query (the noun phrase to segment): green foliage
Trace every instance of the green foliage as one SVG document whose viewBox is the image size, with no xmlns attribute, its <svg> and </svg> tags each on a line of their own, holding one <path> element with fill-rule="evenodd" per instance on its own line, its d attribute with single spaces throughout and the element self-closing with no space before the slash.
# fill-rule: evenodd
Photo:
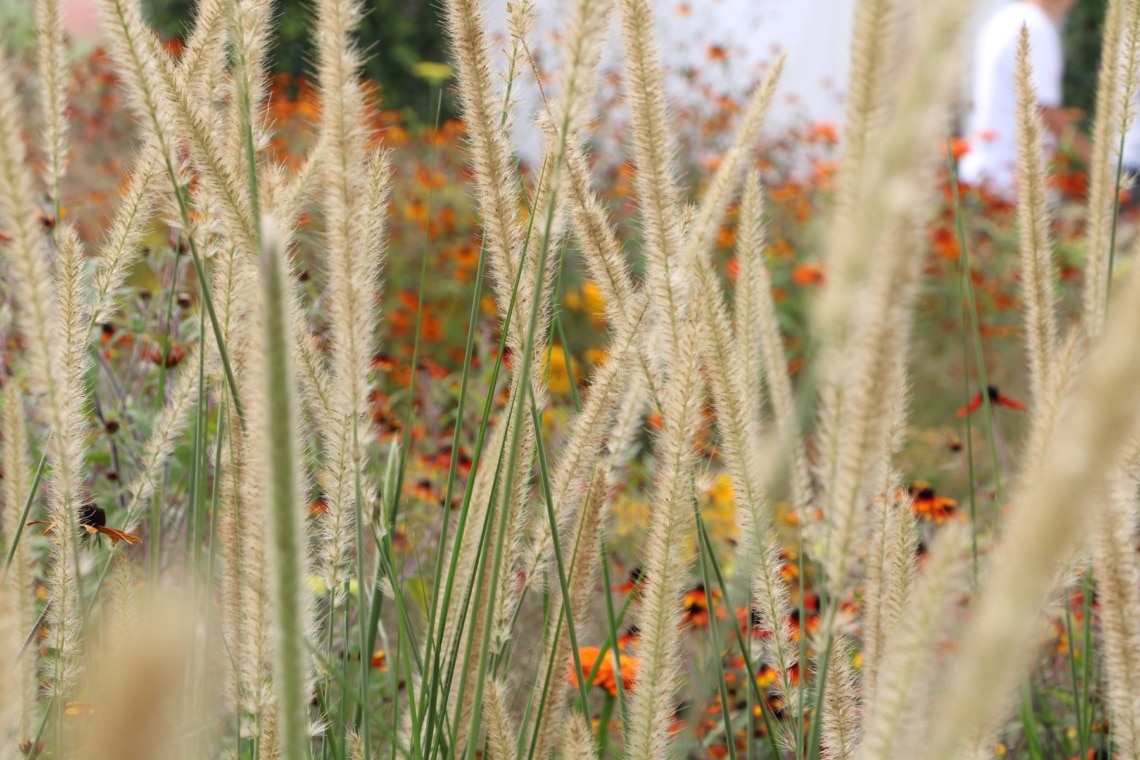
<svg viewBox="0 0 1140 760">
<path fill-rule="evenodd" d="M 443 34 L 436 5 L 429 0 L 363 0 L 366 15 L 359 26 L 359 43 L 366 54 L 365 75 L 380 84 L 385 108 L 399 109 L 410 123 L 433 123 L 436 109 L 436 87 L 417 75 L 415 68 L 418 63 L 445 61 L 446 57 Z M 276 5 L 273 57 L 275 70 L 296 75 L 313 75 L 315 53 L 309 31 L 315 10 L 313 0 L 277 0 Z M 192 18 L 194 0 L 144 0 L 149 20 L 165 38 L 184 37 Z M 450 105 L 445 102 L 445 117 L 450 115 Z"/>
<path fill-rule="evenodd" d="M 30 50 L 35 41 L 35 27 L 28 0 L 0 0 L 0 40 L 9 54 L 21 55 Z"/>
<path fill-rule="evenodd" d="M 1095 94 L 1101 48 L 1101 33 L 1105 11 L 1106 0 L 1079 0 L 1066 20 L 1064 45 L 1065 53 L 1065 70 L 1063 88 L 1064 105 L 1082 108 L 1091 116 L 1095 106 Z"/>
</svg>

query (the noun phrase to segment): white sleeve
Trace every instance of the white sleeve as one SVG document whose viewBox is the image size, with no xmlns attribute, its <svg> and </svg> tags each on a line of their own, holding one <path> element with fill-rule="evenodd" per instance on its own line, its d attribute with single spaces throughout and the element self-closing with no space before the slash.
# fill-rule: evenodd
<svg viewBox="0 0 1140 760">
<path fill-rule="evenodd" d="M 1037 91 L 1039 104 L 1048 107 L 1060 107 L 1062 103 L 1063 53 L 1060 32 L 1050 23 L 1030 24 L 1030 59 L 1033 75 L 1033 82 Z"/>
</svg>

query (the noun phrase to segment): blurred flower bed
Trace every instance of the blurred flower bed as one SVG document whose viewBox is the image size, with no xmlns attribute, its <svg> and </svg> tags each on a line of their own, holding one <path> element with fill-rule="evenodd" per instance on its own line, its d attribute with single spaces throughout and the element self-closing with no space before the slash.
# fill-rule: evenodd
<svg viewBox="0 0 1140 760">
<path fill-rule="evenodd" d="M 379 452 L 398 436 L 411 445 L 403 489 L 413 509 L 402 510 L 393 541 L 413 561 L 418 546 L 432 544 L 442 509 L 457 508 L 462 487 L 443 492 L 454 452 L 456 402 L 465 378 L 470 392 L 462 427 L 476 429 L 485 404 L 502 405 L 505 385 L 491 383 L 499 342 L 495 303 L 481 279 L 481 244 L 465 159 L 463 123 L 449 120 L 429 128 L 409 128 L 396 111 L 385 110 L 374 87 L 374 140 L 392 150 L 394 171 L 383 309 L 383 347 L 375 357 L 372 413 L 380 431 Z M 929 148 L 946 159 L 923 240 L 916 240 L 913 255 L 923 257 L 926 275 L 912 344 L 924 348 L 912 357 L 911 428 L 901 462 L 927 535 L 941 523 L 965 518 L 970 476 L 982 494 L 995 475 L 977 412 L 983 391 L 994 401 L 998 455 L 1021 446 L 1024 424 L 1017 400 L 1023 396 L 1015 209 L 1007 203 L 952 182 L 951 168 L 965 146 L 951 139 Z M 766 252 L 794 380 L 805 366 L 808 313 L 813 295 L 828 276 L 820 263 L 839 149 L 835 124 L 803 124 L 771 137 L 756 156 L 764 181 L 767 222 Z M 103 53 L 97 50 L 75 63 L 71 119 L 72 171 L 64 188 L 63 212 L 90 244 L 100 240 L 131 164 L 133 149 L 122 95 Z M 153 228 L 148 254 L 132 274 L 126 308 L 103 327 L 103 361 L 167 368 L 178 365 L 197 332 L 198 314 L 193 268 L 179 265 L 177 229 L 166 223 Z M 555 441 L 563 434 L 568 414 L 587 392 L 591 370 L 605 360 L 605 306 L 598 286 L 582 276 L 572 244 L 558 249 L 558 303 L 554 340 L 546 358 L 552 404 L 544 416 L 544 438 Z M 1056 201 L 1052 231 L 1058 244 L 1060 294 L 1066 313 L 1073 313 L 1079 289 L 1084 175 L 1061 157 L 1052 176 Z M 651 462 L 637 456 L 613 506 L 611 587 L 636 594 L 637 568 L 620 561 L 642 542 L 647 521 Z M 297 166 L 312 140 L 320 106 L 308 81 L 282 73 L 274 78 L 269 114 L 276 127 L 271 148 L 276 161 Z M 681 149 L 690 192 L 695 199 L 717 165 L 717 148 L 738 116 L 741 104 L 717 97 L 704 112 L 685 112 L 691 122 Z M 732 519 L 732 485 L 721 470 L 713 426 L 706 424 L 697 438 L 707 465 L 700 510 L 729 570 L 738 529 Z M 625 240 L 638 240 L 631 164 L 598 166 L 597 186 Z M 313 339 L 319 347 L 325 328 L 321 251 L 308 229 L 320 221 L 303 216 L 298 249 Z M 782 572 L 798 586 L 796 626 L 819 624 L 810 577 L 801 577 L 792 512 L 781 508 L 788 540 Z M 689 624 L 699 628 L 719 619 L 723 633 L 749 624 L 748 613 L 730 609 L 695 583 L 686 600 Z M 623 655 L 616 664 L 596 646 L 583 654 L 598 671 L 593 682 L 610 695 L 636 674 L 636 660 Z M 734 209 L 717 237 L 716 265 L 727 283 L 736 278 Z M 461 483 L 471 469 L 472 452 L 462 447 L 454 458 Z M 972 332 L 980 334 L 988 390 L 982 390 Z M 114 493 L 111 450 L 95 464 Z M 981 521 L 999 507 L 992 492 L 988 501 L 975 507 Z M 972 291 L 977 319 L 968 313 L 967 286 Z M 123 418 L 148 419 L 139 410 L 124 410 Z M 447 72 L 439 68 L 430 77 L 441 84 Z M 734 662 L 724 666 L 731 673 L 744 666 Z M 660 422 L 649 418 L 645 436 Z M 1047 632 L 1061 641 L 1063 630 Z M 309 509 L 324 508 L 318 497 Z"/>
<path fill-rule="evenodd" d="M 384 344 L 374 363 L 380 377 L 374 396 L 376 416 L 388 436 L 401 431 L 409 390 L 415 384 L 413 404 L 447 408 L 457 394 L 471 314 L 475 313 L 473 371 L 489 371 L 499 346 L 494 303 L 483 287 L 473 313 L 481 246 L 473 201 L 467 188 L 462 123 L 450 120 L 431 128 L 407 129 L 396 112 L 385 110 L 374 87 L 374 140 L 393 150 L 395 172 L 390 215 L 390 247 L 385 263 Z M 964 305 L 963 261 L 956 209 L 961 213 L 989 382 L 1016 398 L 1022 361 L 1015 337 L 1020 327 L 1014 207 L 962 185 L 957 206 L 948 168 L 935 195 L 925 240 L 916 242 L 914 255 L 924 257 L 926 276 L 914 344 L 924 346 L 924 355 L 912 357 L 914 432 L 908 458 L 914 479 L 933 482 L 948 493 L 964 492 L 963 421 L 954 413 L 968 401 L 963 338 L 970 338 Z M 805 325 L 812 294 L 827 275 L 819 263 L 838 153 L 838 128 L 831 123 L 802 124 L 771 138 L 757 154 L 766 192 L 768 261 L 794 375 L 803 367 Z M 66 183 L 63 210 L 87 241 L 97 241 L 108 221 L 134 156 L 124 102 L 105 55 L 97 49 L 75 64 L 71 138 L 76 159 Z M 554 346 L 547 355 L 551 393 L 567 408 L 586 387 L 591 369 L 603 360 L 604 305 L 597 285 L 582 278 L 573 248 L 560 248 L 560 304 Z M 270 116 L 276 126 L 271 149 L 277 160 L 295 167 L 310 144 L 320 106 L 308 81 L 280 73 L 273 81 Z M 1061 293 L 1068 307 L 1079 287 L 1078 242 L 1082 232 L 1083 173 L 1059 158 L 1052 178 L 1058 198 L 1052 231 L 1059 243 Z M 685 112 L 692 123 L 681 156 L 693 198 L 718 164 L 716 149 L 739 113 L 741 104 L 719 97 L 703 113 Z M 631 164 L 601 167 L 597 187 L 626 239 L 637 239 Z M 131 284 L 148 298 L 161 298 L 170 286 L 169 273 L 145 260 L 132 275 Z M 726 281 L 735 279 L 733 209 L 718 236 L 716 262 Z M 320 255 L 304 228 L 317 222 L 306 216 L 301 219 L 300 251 L 306 272 L 320 273 Z M 451 430 L 412 430 L 426 457 L 450 439 Z M 318 344 L 325 327 L 315 285 L 311 285 L 311 329 Z M 1014 413 L 1000 420 L 1010 446 L 1020 441 L 1020 420 Z M 959 159 L 965 144 L 954 140 L 930 149 Z M 155 250 L 169 243 L 172 230 L 155 227 L 152 242 Z M 562 420 L 556 406 L 547 421 L 556 431 Z M 972 389 L 978 378 L 971 357 L 969 373 Z M 442 415 L 416 414 L 418 420 L 447 419 Z M 184 279 L 174 287 L 192 293 Z"/>
</svg>

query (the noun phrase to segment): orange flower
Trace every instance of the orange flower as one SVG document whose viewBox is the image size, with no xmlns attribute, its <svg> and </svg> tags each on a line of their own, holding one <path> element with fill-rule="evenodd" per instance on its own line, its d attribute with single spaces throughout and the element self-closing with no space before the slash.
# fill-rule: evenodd
<svg viewBox="0 0 1140 760">
<path fill-rule="evenodd" d="M 712 590 L 711 594 L 706 594 L 706 589 L 703 583 L 699 583 L 687 591 L 683 597 L 684 621 L 689 624 L 698 627 L 708 626 L 709 618 L 708 601 L 710 595 L 714 605 L 723 598 L 719 589 Z M 723 608 L 717 612 L 723 614 Z"/>
<path fill-rule="evenodd" d="M 809 636 L 815 634 L 818 630 L 820 626 L 820 618 L 818 614 L 811 614 L 811 608 L 805 605 L 807 613 L 806 621 L 806 625 L 801 625 L 800 609 L 793 609 L 788 618 L 788 622 L 791 629 L 793 642 L 799 642 L 802 630 L 806 627 Z M 798 668 L 788 671 L 794 683 L 798 681 Z"/>
<path fill-rule="evenodd" d="M 388 669 L 386 662 L 386 652 L 383 650 L 376 650 L 371 657 L 371 667 L 378 670 L 387 671 Z"/>
<path fill-rule="evenodd" d="M 388 372 L 395 368 L 396 362 L 394 358 L 388 354 L 384 353 L 376 353 L 371 360 L 371 366 L 373 370 Z"/>
<path fill-rule="evenodd" d="M 599 648 L 587 646 L 579 649 L 579 656 L 584 676 L 588 675 L 597 664 L 597 670 L 592 685 L 599 686 L 612 695 L 617 696 L 617 678 L 614 668 L 614 657 L 608 650 L 604 657 L 599 665 L 597 660 L 603 654 Z M 618 657 L 618 665 L 620 669 L 622 680 L 622 688 L 627 691 L 633 688 L 639 666 L 639 660 L 635 657 L 623 654 Z M 571 664 L 568 680 L 571 685 L 578 687 L 579 683 L 575 668 Z"/>
<path fill-rule="evenodd" d="M 619 593 L 629 593 L 637 589 L 643 578 L 643 570 L 639 567 L 634 567 L 630 572 L 626 581 L 614 587 L 613 590 Z"/>
<path fill-rule="evenodd" d="M 424 313 L 421 323 L 420 332 L 422 340 L 430 342 L 436 342 L 441 340 L 443 336 L 442 322 L 436 315 Z"/>
<path fill-rule="evenodd" d="M 726 274 L 730 281 L 734 282 L 738 279 L 740 265 L 736 256 L 732 256 L 728 261 L 726 265 Z"/>
<path fill-rule="evenodd" d="M 419 499 L 426 502 L 434 502 L 438 500 L 435 490 L 431 481 L 427 479 L 419 479 L 411 489 L 414 496 Z"/>
<path fill-rule="evenodd" d="M 426 222 L 428 218 L 428 207 L 426 202 L 421 198 L 414 198 L 403 208 L 403 216 L 409 221 L 421 223 Z"/>
<path fill-rule="evenodd" d="M 113 323 L 104 323 L 101 327 L 100 343 L 104 350 L 104 357 L 107 359 L 113 359 L 120 349 L 126 351 L 133 347 L 134 341 L 133 335 L 128 332 L 119 332 Z"/>
<path fill-rule="evenodd" d="M 799 571 L 798 556 L 793 550 L 785 549 L 780 552 L 779 574 L 786 582 L 791 583 L 799 578 Z"/>
<path fill-rule="evenodd" d="M 960 160 L 965 155 L 969 152 L 970 148 L 969 143 L 964 139 L 956 137 L 951 139 L 950 144 L 950 156 L 956 161 Z"/>
<path fill-rule="evenodd" d="M 809 263 L 802 263 L 795 267 L 792 274 L 792 279 L 795 284 L 801 286 L 817 285 L 823 283 L 825 279 L 825 274 L 823 269 L 819 264 Z"/>
<path fill-rule="evenodd" d="M 168 54 L 174 57 L 180 56 L 183 49 L 183 43 L 181 39 L 177 38 L 171 38 L 162 41 L 162 46 Z"/>
<path fill-rule="evenodd" d="M 987 395 L 991 403 L 1018 411 L 1024 410 L 1026 408 L 1024 404 L 1009 397 L 1005 396 L 994 386 L 991 385 L 987 387 Z M 957 417 L 962 418 L 978 410 L 983 404 L 983 398 L 980 392 L 973 397 L 969 403 L 959 408 L 957 412 Z"/>
<path fill-rule="evenodd" d="M 153 345 L 149 343 L 142 348 L 141 355 L 144 360 L 156 365 L 163 366 L 169 369 L 176 367 L 184 360 L 187 352 L 185 347 L 175 342 L 171 341 L 168 351 L 164 354 L 162 347 Z"/>
<path fill-rule="evenodd" d="M 954 517 L 957 511 L 957 502 L 947 497 L 939 496 L 929 484 L 923 483 L 917 483 L 908 488 L 914 499 L 911 508 L 912 512 L 921 519 L 928 520 L 938 523 L 946 522 Z"/>
<path fill-rule="evenodd" d="M 417 368 L 420 371 L 426 372 L 430 378 L 440 379 L 448 376 L 449 372 L 446 367 L 429 357 L 424 357 L 419 360 Z"/>
<path fill-rule="evenodd" d="M 726 226 L 722 226 L 718 231 L 716 242 L 716 246 L 719 248 L 731 248 L 735 242 L 735 231 L 733 228 Z"/>
<path fill-rule="evenodd" d="M 80 527 L 90 535 L 104 534 L 110 538 L 113 546 L 120 541 L 132 545 L 141 543 L 141 539 L 136 535 L 106 526 L 106 513 L 104 509 L 93 503 L 87 503 L 80 506 L 77 511 L 77 517 Z"/>
<path fill-rule="evenodd" d="M 960 257 L 960 252 L 958 238 L 956 234 L 950 229 L 944 226 L 939 226 L 933 232 L 931 238 L 932 245 L 936 253 L 942 258 L 957 261 Z"/>
<path fill-rule="evenodd" d="M 812 165 L 812 184 L 816 187 L 822 189 L 830 189 L 831 185 L 831 180 L 836 173 L 838 168 L 836 162 L 817 159 L 813 159 L 811 163 Z"/>
<path fill-rule="evenodd" d="M 838 140 L 838 131 L 836 125 L 830 122 L 823 121 L 812 124 L 809 129 L 808 136 L 810 140 L 822 142 L 826 144 L 835 144 Z"/>
</svg>

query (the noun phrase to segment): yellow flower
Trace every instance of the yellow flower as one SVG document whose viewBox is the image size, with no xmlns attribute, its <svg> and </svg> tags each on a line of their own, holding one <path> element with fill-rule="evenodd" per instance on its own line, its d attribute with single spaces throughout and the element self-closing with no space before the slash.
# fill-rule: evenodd
<svg viewBox="0 0 1140 760">
<path fill-rule="evenodd" d="M 731 477 L 726 473 L 719 474 L 708 492 L 709 496 L 715 504 L 722 505 L 731 505 L 734 496 L 734 492 Z"/>
<path fill-rule="evenodd" d="M 568 368 L 568 362 L 566 352 L 560 344 L 554 344 L 547 349 L 546 356 L 547 381 L 550 392 L 558 394 L 569 393 L 571 380 Z"/>
<path fill-rule="evenodd" d="M 600 366 L 608 359 L 608 353 L 606 349 L 601 347 L 594 347 L 587 349 L 584 353 L 584 359 L 593 366 Z"/>
<path fill-rule="evenodd" d="M 581 296 L 582 302 L 588 312 L 595 320 L 599 320 L 603 318 L 605 314 L 605 300 L 597 284 L 591 280 L 586 280 L 581 287 Z"/>
<path fill-rule="evenodd" d="M 715 539 L 737 539 L 739 535 L 739 528 L 735 520 L 734 499 L 734 491 L 731 478 L 727 473 L 720 473 L 706 492 L 707 499 L 702 506 L 701 513 L 711 537 Z"/>
<path fill-rule="evenodd" d="M 414 75 L 420 78 L 424 79 L 437 86 L 449 80 L 452 76 L 451 67 L 445 63 L 429 61 L 421 61 L 413 66 L 412 70 Z"/>
<path fill-rule="evenodd" d="M 615 534 L 620 537 L 629 537 L 645 529 L 648 525 L 650 511 L 648 502 L 642 499 L 634 499 L 625 494 L 620 494 L 614 502 L 611 510 Z"/>
<path fill-rule="evenodd" d="M 574 311 L 584 310 L 591 318 L 594 323 L 603 323 L 605 315 L 605 300 L 598 285 L 593 280 L 585 280 L 578 291 L 569 291 L 565 297 L 565 303 L 567 308 Z"/>
</svg>

